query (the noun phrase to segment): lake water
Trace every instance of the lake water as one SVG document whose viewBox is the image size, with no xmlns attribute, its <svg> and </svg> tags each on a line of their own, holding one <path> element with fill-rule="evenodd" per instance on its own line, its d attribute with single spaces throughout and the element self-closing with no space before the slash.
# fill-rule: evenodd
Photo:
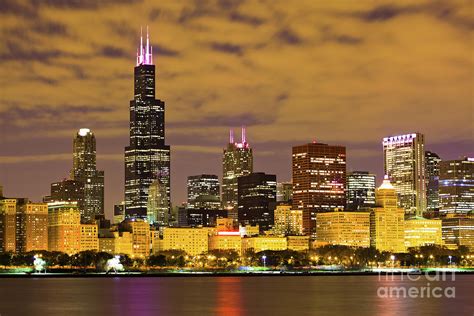
<svg viewBox="0 0 474 316">
<path fill-rule="evenodd" d="M 376 276 L 325 276 L 287 277 L 283 276 L 265 277 L 237 277 L 232 276 L 218 277 L 148 277 L 126 278 L 82 278 L 0 279 L 0 316 L 20 315 L 179 315 L 325 315 L 474 315 L 474 275 L 456 275 L 455 281 L 429 281 L 423 276 L 419 281 L 411 281 L 396 275 L 394 280 Z M 406 298 L 386 297 L 386 292 L 380 291 L 380 287 L 431 288 L 440 287 L 443 292 L 449 287 L 455 289 L 455 298 L 443 297 Z"/>
</svg>

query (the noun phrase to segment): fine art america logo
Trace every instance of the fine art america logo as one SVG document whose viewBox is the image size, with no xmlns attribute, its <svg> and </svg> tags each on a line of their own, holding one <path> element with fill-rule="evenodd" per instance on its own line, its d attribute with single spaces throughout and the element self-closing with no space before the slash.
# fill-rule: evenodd
<svg viewBox="0 0 474 316">
<path fill-rule="evenodd" d="M 377 296 L 381 298 L 455 298 L 455 288 L 454 284 L 455 280 L 455 271 L 428 271 L 422 272 L 418 270 L 410 270 L 412 271 L 379 272 L 378 281 L 384 283 L 377 288 Z"/>
</svg>

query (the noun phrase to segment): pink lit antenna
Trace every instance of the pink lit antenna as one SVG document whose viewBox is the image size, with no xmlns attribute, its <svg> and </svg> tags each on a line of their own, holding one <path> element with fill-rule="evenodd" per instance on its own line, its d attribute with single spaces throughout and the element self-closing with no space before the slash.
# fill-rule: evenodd
<svg viewBox="0 0 474 316">
<path fill-rule="evenodd" d="M 242 127 L 242 144 L 245 144 L 246 142 L 246 129 L 243 125 Z"/>
<path fill-rule="evenodd" d="M 234 133 L 233 129 L 230 129 L 229 132 L 229 143 L 232 144 L 234 143 Z"/>
</svg>

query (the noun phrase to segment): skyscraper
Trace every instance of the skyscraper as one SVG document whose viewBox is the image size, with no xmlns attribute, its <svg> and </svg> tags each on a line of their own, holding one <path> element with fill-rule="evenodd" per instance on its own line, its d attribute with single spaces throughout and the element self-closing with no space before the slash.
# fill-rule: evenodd
<svg viewBox="0 0 474 316">
<path fill-rule="evenodd" d="M 234 142 L 233 129 L 230 132 L 229 142 L 223 153 L 223 169 L 222 192 L 222 206 L 229 211 L 229 217 L 237 221 L 237 208 L 238 198 L 237 179 L 241 176 L 247 175 L 253 172 L 253 156 L 252 149 L 246 140 L 246 132 L 244 126 L 242 129 L 242 136 L 241 143 Z"/>
<path fill-rule="evenodd" d="M 439 164 L 441 161 L 440 157 L 435 153 L 426 150 L 425 155 L 426 182 L 427 211 L 435 211 L 439 209 Z"/>
<path fill-rule="evenodd" d="M 82 205 L 83 209 L 81 209 L 81 220 L 84 222 L 89 222 L 95 219 L 95 215 L 104 215 L 104 171 L 97 170 L 96 165 L 96 140 L 94 135 L 88 128 L 81 128 L 76 135 L 73 142 L 73 168 L 71 171 L 71 179 L 81 182 L 83 186 L 84 199 Z"/>
<path fill-rule="evenodd" d="M 77 204 L 77 208 L 81 211 L 81 215 L 84 214 L 84 186 L 81 181 L 64 179 L 63 181 L 52 183 L 51 186 L 50 196 L 45 197 L 44 200 L 46 202 L 73 202 Z"/>
<path fill-rule="evenodd" d="M 399 206 L 405 209 L 407 214 L 416 214 L 421 215 L 426 209 L 426 191 L 425 160 L 424 137 L 422 133 L 413 133 L 404 135 L 392 136 L 383 138 L 384 162 L 384 171 L 388 176 L 398 195 L 398 200 Z"/>
<path fill-rule="evenodd" d="M 375 207 L 375 175 L 365 171 L 352 171 L 347 176 L 347 209 L 353 211 L 360 210 L 366 208 Z"/>
<path fill-rule="evenodd" d="M 26 252 L 44 250 L 48 250 L 48 205 L 45 203 L 33 203 L 26 199 L 18 199 L 19 203 L 17 205 L 17 221 L 16 246 L 17 252 Z"/>
<path fill-rule="evenodd" d="M 170 147 L 165 144 L 165 102 L 155 98 L 155 66 L 153 62 L 152 49 L 149 42 L 148 30 L 145 47 L 141 36 L 139 49 L 137 53 L 136 65 L 134 69 L 134 98 L 130 102 L 130 144 L 125 149 L 125 210 L 127 218 L 147 218 L 148 193 L 150 185 L 157 179 L 166 187 L 166 201 L 161 204 L 170 205 Z"/>
<path fill-rule="evenodd" d="M 278 182 L 277 185 L 277 202 L 282 202 L 291 204 L 293 192 L 292 193 L 293 187 L 293 186 L 292 182 Z"/>
<path fill-rule="evenodd" d="M 274 222 L 274 212 L 276 205 L 276 175 L 266 174 L 262 172 L 252 173 L 238 178 L 238 218 L 239 224 L 243 226 L 248 225 L 253 225 L 257 224 L 264 230 L 271 228 Z"/>
<path fill-rule="evenodd" d="M 202 175 L 189 176 L 187 180 L 187 191 L 188 195 L 187 200 L 187 208 L 192 209 L 203 209 L 216 210 L 221 209 L 220 192 L 220 187 L 219 180 L 217 175 L 201 174 Z"/>
<path fill-rule="evenodd" d="M 446 213 L 466 213 L 474 210 L 474 158 L 465 158 L 454 160 L 442 161 L 440 164 L 439 188 L 440 202 L 440 211 Z"/>
<path fill-rule="evenodd" d="M 147 212 L 147 216 L 149 224 L 156 224 L 160 226 L 168 226 L 170 217 L 169 206 L 167 196 L 167 189 L 166 184 L 161 182 L 162 177 L 161 179 L 155 179 L 149 187 L 148 195 Z"/>
<path fill-rule="evenodd" d="M 316 219 L 316 213 L 321 212 L 325 212 L 344 209 L 346 202 L 345 190 L 346 186 L 346 148 L 342 146 L 335 146 L 314 142 L 303 145 L 293 147 L 292 154 L 293 203 L 293 209 L 299 209 L 303 210 L 303 223 L 304 233 L 315 237 Z"/>
</svg>

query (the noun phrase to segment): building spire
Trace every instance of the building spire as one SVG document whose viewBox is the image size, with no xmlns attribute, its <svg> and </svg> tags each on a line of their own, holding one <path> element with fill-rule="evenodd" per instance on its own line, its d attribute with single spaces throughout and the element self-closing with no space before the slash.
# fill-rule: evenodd
<svg viewBox="0 0 474 316">
<path fill-rule="evenodd" d="M 232 144 L 234 143 L 234 133 L 233 129 L 230 129 L 229 132 L 229 143 Z"/>
<path fill-rule="evenodd" d="M 246 130 L 245 126 L 242 126 L 242 133 L 241 131 L 242 135 L 242 141 L 241 139 L 242 144 L 245 144 L 246 142 Z"/>
<path fill-rule="evenodd" d="M 140 46 L 137 52 L 137 66 L 141 64 L 151 65 L 153 64 L 152 53 L 152 46 L 150 45 L 149 34 L 149 29 L 147 25 L 146 36 L 146 42 L 144 46 L 143 39 L 143 27 L 141 27 L 140 36 Z"/>
</svg>

